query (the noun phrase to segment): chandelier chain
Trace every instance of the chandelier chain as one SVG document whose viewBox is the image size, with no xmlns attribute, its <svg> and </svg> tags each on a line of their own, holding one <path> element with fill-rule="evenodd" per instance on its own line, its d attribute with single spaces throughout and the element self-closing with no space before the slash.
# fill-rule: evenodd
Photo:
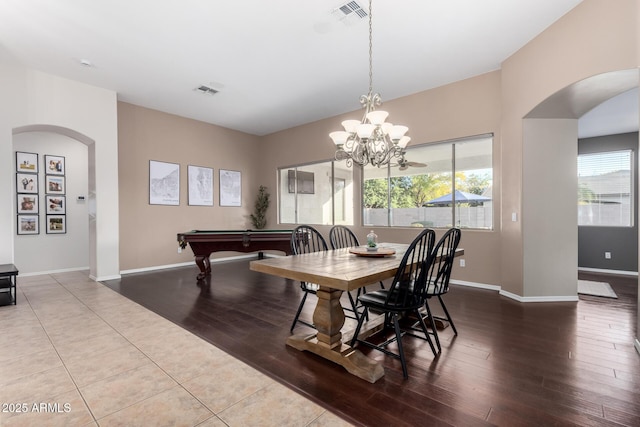
<svg viewBox="0 0 640 427">
<path fill-rule="evenodd" d="M 372 35 L 372 0 L 369 0 L 369 89 L 368 94 L 370 98 L 373 91 L 373 63 L 372 56 L 373 58 Z"/>
<path fill-rule="evenodd" d="M 360 103 L 365 111 L 362 120 L 347 120 L 342 122 L 345 131 L 330 132 L 330 137 L 336 146 L 335 160 L 345 160 L 348 167 L 356 163 L 361 166 L 371 165 L 379 167 L 389 164 L 392 159 L 396 159 L 397 165 L 405 165 L 404 150 L 411 138 L 404 135 L 409 129 L 405 126 L 393 124 L 385 121 L 389 113 L 377 109 L 382 103 L 381 96 L 373 91 L 373 27 L 372 0 L 369 0 L 369 84 L 368 94 L 360 96 Z"/>
</svg>

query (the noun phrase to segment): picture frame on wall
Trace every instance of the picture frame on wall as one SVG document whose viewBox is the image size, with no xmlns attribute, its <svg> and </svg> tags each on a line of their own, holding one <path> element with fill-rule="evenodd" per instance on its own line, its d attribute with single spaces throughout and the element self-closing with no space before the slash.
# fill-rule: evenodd
<svg viewBox="0 0 640 427">
<path fill-rule="evenodd" d="M 66 233 L 66 215 L 46 215 L 46 234 L 62 234 Z"/>
<path fill-rule="evenodd" d="M 65 157 L 61 156 L 49 155 L 44 155 L 44 159 L 45 159 L 44 163 L 45 173 L 52 175 L 65 175 Z"/>
<path fill-rule="evenodd" d="M 33 153 L 16 151 L 16 172 L 33 173 L 38 173 L 38 153 Z"/>
<path fill-rule="evenodd" d="M 212 168 L 188 165 L 188 205 L 193 206 L 213 206 L 213 170 Z"/>
<path fill-rule="evenodd" d="M 49 175 L 45 175 L 45 194 L 58 194 L 63 195 L 66 191 L 65 180 L 65 176 Z"/>
<path fill-rule="evenodd" d="M 45 198 L 46 214 L 56 214 L 60 215 L 66 213 L 66 197 L 59 195 L 46 195 Z"/>
<path fill-rule="evenodd" d="M 39 207 L 38 204 L 38 194 L 17 194 L 17 214 L 38 214 Z"/>
<path fill-rule="evenodd" d="M 241 171 L 223 170 L 221 168 L 219 180 L 220 206 L 226 206 L 237 207 L 241 206 Z"/>
<path fill-rule="evenodd" d="M 17 215 L 17 235 L 35 235 L 39 234 L 39 215 Z"/>
<path fill-rule="evenodd" d="M 149 160 L 149 203 L 152 205 L 179 205 L 180 181 L 180 165 L 175 163 L 164 162 Z"/>
<path fill-rule="evenodd" d="M 16 193 L 37 194 L 38 192 L 38 175 L 30 173 L 16 173 Z"/>
</svg>

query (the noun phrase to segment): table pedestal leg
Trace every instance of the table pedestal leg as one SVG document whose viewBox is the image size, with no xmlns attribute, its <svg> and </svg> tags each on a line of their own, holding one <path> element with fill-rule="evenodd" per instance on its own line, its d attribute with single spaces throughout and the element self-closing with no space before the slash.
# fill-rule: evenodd
<svg viewBox="0 0 640 427">
<path fill-rule="evenodd" d="M 384 369 L 378 362 L 367 357 L 359 351 L 342 342 L 342 336 L 341 329 L 345 321 L 344 312 L 339 302 L 343 291 L 321 287 L 317 292 L 318 302 L 313 317 L 317 333 L 312 335 L 295 335 L 287 338 L 287 345 L 300 350 L 310 351 L 327 359 L 339 364 L 352 374 L 372 383 L 384 376 Z"/>
</svg>

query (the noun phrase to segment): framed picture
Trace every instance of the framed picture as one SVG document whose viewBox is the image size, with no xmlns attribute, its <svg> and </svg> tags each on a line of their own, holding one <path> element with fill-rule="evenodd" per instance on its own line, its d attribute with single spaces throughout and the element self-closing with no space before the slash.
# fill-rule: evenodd
<svg viewBox="0 0 640 427">
<path fill-rule="evenodd" d="M 38 194 L 38 174 L 18 173 L 16 175 L 16 192 L 19 193 Z"/>
<path fill-rule="evenodd" d="M 57 175 L 65 175 L 65 158 L 61 156 L 46 155 L 44 156 L 45 162 L 44 161 L 45 171 L 46 174 Z"/>
<path fill-rule="evenodd" d="M 179 205 L 180 173 L 180 164 L 155 161 L 149 161 L 149 203 L 153 205 Z"/>
<path fill-rule="evenodd" d="M 66 214 L 66 196 L 58 196 L 46 195 L 45 198 L 46 214 Z"/>
<path fill-rule="evenodd" d="M 17 214 L 38 214 L 38 196 L 31 194 L 17 194 Z"/>
<path fill-rule="evenodd" d="M 66 215 L 46 215 L 46 234 L 62 234 L 66 233 Z"/>
<path fill-rule="evenodd" d="M 213 170 L 212 168 L 188 165 L 188 205 L 195 206 L 213 206 Z"/>
<path fill-rule="evenodd" d="M 45 175 L 45 194 L 65 194 L 66 190 L 65 183 L 65 176 Z"/>
<path fill-rule="evenodd" d="M 39 234 L 39 215 L 17 215 L 17 235 L 28 235 Z"/>
<path fill-rule="evenodd" d="M 37 173 L 38 171 L 38 154 L 34 153 L 22 152 L 16 151 L 16 172 Z"/>
<path fill-rule="evenodd" d="M 220 206 L 241 206 L 241 172 L 221 169 L 220 172 L 219 182 L 220 190 Z"/>
</svg>

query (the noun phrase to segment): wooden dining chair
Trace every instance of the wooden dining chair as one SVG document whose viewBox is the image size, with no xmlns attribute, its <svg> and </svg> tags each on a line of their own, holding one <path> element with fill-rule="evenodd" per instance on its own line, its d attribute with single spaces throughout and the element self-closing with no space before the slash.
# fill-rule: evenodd
<svg viewBox="0 0 640 427">
<path fill-rule="evenodd" d="M 401 261 L 398 269 L 389 288 L 368 292 L 357 298 L 367 314 L 370 309 L 385 315 L 384 327 L 380 333 L 386 334 L 389 327 L 393 325 L 394 335 L 380 343 L 374 342 L 378 334 L 371 336 L 372 340 L 358 338 L 366 315 L 361 315 L 350 345 L 362 344 L 382 352 L 390 356 L 400 359 L 404 378 L 408 378 L 406 363 L 402 342 L 402 338 L 405 333 L 400 327 L 399 318 L 405 315 L 414 315 L 418 322 L 425 338 L 429 343 L 435 357 L 437 353 L 422 317 L 419 313 L 419 309 L 425 305 L 425 289 L 427 281 L 427 275 L 431 263 L 435 238 L 435 232 L 431 229 L 424 229 L 410 244 Z M 398 354 L 394 353 L 386 347 L 393 342 L 397 342 Z"/>
</svg>

